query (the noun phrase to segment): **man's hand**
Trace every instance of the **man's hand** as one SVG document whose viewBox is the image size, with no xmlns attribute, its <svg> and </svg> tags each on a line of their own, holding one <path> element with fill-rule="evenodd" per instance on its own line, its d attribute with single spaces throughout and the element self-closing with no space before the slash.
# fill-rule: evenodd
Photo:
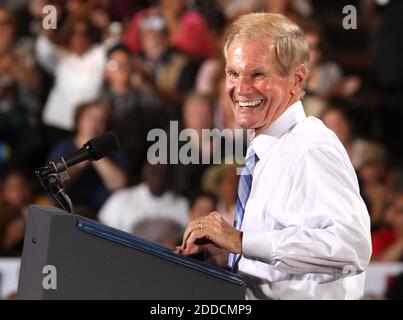
<svg viewBox="0 0 403 320">
<path fill-rule="evenodd" d="M 213 211 L 207 216 L 195 220 L 190 223 L 184 233 L 182 245 L 180 252 L 185 255 L 192 255 L 197 253 L 202 250 L 203 245 L 210 243 L 214 244 L 227 252 L 238 253 L 238 254 L 242 252 L 242 237 L 241 232 L 226 222 L 218 212 Z"/>
</svg>

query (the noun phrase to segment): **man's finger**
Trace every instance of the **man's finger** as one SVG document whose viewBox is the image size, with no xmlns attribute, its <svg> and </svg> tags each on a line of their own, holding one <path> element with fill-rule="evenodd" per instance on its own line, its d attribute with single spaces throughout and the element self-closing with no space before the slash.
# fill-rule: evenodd
<svg viewBox="0 0 403 320">
<path fill-rule="evenodd" d="M 193 229 L 194 222 L 191 222 L 186 229 L 183 236 L 182 243 L 182 250 L 185 250 L 186 248 L 186 243 L 188 238 L 191 233 L 192 233 Z"/>
<path fill-rule="evenodd" d="M 182 242 L 182 249 L 185 250 L 187 241 L 192 232 L 194 232 L 194 231 L 206 228 L 206 220 L 207 220 L 204 216 L 204 220 L 203 218 L 200 218 L 190 223 L 185 231 Z"/>
<path fill-rule="evenodd" d="M 185 244 L 186 249 L 184 250 L 188 252 L 193 248 L 190 247 L 195 246 L 196 246 L 196 240 L 200 239 L 205 238 L 209 239 L 210 235 L 210 233 L 208 229 L 206 228 L 207 229 L 202 229 L 193 231 L 188 238 Z"/>
<path fill-rule="evenodd" d="M 196 244 L 191 244 L 186 251 L 183 251 L 182 254 L 187 256 L 196 254 L 201 250 L 201 246 L 195 245 Z"/>
</svg>

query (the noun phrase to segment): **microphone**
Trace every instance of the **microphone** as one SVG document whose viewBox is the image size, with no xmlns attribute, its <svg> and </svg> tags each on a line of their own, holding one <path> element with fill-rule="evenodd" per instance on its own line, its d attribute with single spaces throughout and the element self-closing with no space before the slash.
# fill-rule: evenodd
<svg viewBox="0 0 403 320">
<path fill-rule="evenodd" d="M 36 174 L 40 176 L 47 176 L 50 174 L 58 174 L 66 171 L 68 167 L 73 166 L 79 163 L 87 160 L 91 161 L 95 161 L 100 159 L 107 155 L 107 154 L 116 150 L 120 148 L 119 142 L 114 132 L 110 131 L 102 134 L 91 139 L 83 145 L 83 147 L 69 155 L 50 162 L 49 164 L 36 170 Z"/>
</svg>

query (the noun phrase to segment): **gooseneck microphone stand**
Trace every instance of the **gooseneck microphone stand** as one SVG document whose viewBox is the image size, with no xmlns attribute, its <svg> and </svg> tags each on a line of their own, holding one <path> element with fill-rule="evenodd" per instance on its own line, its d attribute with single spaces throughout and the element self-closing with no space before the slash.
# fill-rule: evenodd
<svg viewBox="0 0 403 320">
<path fill-rule="evenodd" d="M 108 131 L 87 141 L 83 146 L 83 147 L 69 155 L 50 162 L 44 166 L 35 170 L 35 174 L 39 179 L 43 187 L 64 210 L 74 214 L 72 202 L 64 190 L 63 183 L 70 178 L 67 172 L 67 168 L 83 161 L 96 161 L 102 158 L 110 152 L 117 150 L 119 147 L 119 142 L 116 136 L 112 131 Z"/>
<path fill-rule="evenodd" d="M 64 189 L 63 182 L 69 179 L 69 177 L 66 170 L 60 173 L 49 173 L 49 168 L 45 166 L 35 170 L 35 175 L 37 176 L 46 192 L 50 194 L 55 201 L 66 211 L 71 212 L 69 213 L 74 214 L 72 202 L 69 197 L 66 193 Z"/>
</svg>

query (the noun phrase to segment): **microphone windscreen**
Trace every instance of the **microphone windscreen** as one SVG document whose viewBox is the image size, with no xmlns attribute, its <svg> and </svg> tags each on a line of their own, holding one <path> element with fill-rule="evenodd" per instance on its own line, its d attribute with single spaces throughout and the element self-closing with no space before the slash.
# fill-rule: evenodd
<svg viewBox="0 0 403 320">
<path fill-rule="evenodd" d="M 110 131 L 104 133 L 89 140 L 85 145 L 87 149 L 91 155 L 91 160 L 98 160 L 102 158 L 108 154 L 120 148 L 120 145 L 117 137 L 114 132 Z"/>
</svg>

